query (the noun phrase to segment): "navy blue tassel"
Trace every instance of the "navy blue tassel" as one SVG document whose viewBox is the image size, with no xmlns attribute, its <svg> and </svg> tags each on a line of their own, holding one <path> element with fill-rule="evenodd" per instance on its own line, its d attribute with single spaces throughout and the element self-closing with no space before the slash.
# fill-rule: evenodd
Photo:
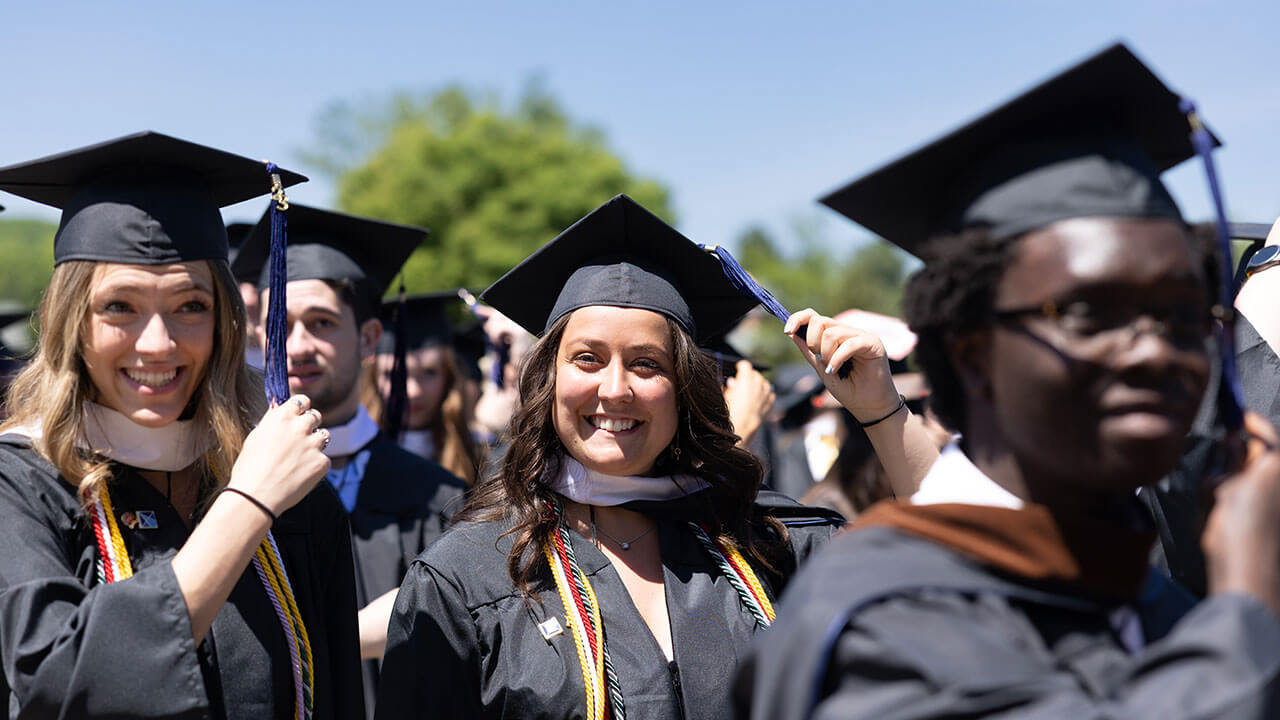
<svg viewBox="0 0 1280 720">
<path fill-rule="evenodd" d="M 394 319 L 394 359 L 390 379 L 390 388 L 382 423 L 384 431 L 393 438 L 398 440 L 403 429 L 407 402 L 407 308 L 405 287 L 402 273 L 399 286 L 399 296 Z"/>
<path fill-rule="evenodd" d="M 740 265 L 728 250 L 721 246 L 710 247 L 701 246 L 719 260 L 725 276 L 734 287 L 745 295 L 756 300 L 771 314 L 785 323 L 791 314 L 774 296 L 752 278 L 748 272 Z M 846 379 L 852 371 L 852 362 L 846 362 L 837 370 L 837 376 L 841 379 Z M 807 325 L 800 325 L 795 332 L 796 336 L 803 338 L 807 329 Z"/>
<path fill-rule="evenodd" d="M 1230 238 L 1224 200 L 1212 155 L 1213 140 L 1198 116 L 1194 102 L 1183 97 L 1178 108 L 1187 116 L 1191 129 L 1191 141 L 1204 166 L 1215 211 L 1215 226 L 1220 258 L 1220 280 L 1219 307 L 1221 315 L 1218 327 L 1218 346 L 1220 354 L 1221 380 L 1219 384 L 1219 409 L 1226 431 L 1234 433 L 1243 427 L 1243 394 L 1239 381 L 1236 365 L 1235 316 L 1233 304 L 1233 265 Z"/>
<path fill-rule="evenodd" d="M 287 339 L 287 318 L 286 295 L 287 273 L 287 217 L 288 201 L 275 163 L 267 163 L 266 168 L 271 177 L 272 195 L 269 211 L 270 224 L 269 287 L 268 311 L 265 326 L 266 343 L 265 352 L 265 392 L 272 405 L 283 403 L 290 395 L 288 381 L 285 346 Z"/>
<path fill-rule="evenodd" d="M 721 246 L 710 248 L 702 246 L 719 259 L 726 277 L 734 287 L 744 294 L 756 300 L 769 312 L 784 323 L 789 318 L 791 313 L 764 288 L 755 281 L 727 250 Z"/>
</svg>

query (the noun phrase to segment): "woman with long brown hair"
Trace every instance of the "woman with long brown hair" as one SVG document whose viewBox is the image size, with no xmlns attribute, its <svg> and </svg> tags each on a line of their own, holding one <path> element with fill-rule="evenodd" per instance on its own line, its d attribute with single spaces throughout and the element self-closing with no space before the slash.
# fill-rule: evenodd
<svg viewBox="0 0 1280 720">
<path fill-rule="evenodd" d="M 393 433 L 402 447 L 437 463 L 471 486 L 475 484 L 479 471 L 479 452 L 469 425 L 475 410 L 466 396 L 461 366 L 452 347 L 453 329 L 446 312 L 448 304 L 460 301 L 456 291 L 418 295 L 385 303 L 382 310 L 383 331 L 373 363 L 366 367 L 362 380 L 362 403 L 385 432 Z M 392 394 L 398 391 L 395 378 L 397 341 L 404 345 L 403 416 L 394 420 L 386 415 Z"/>
<path fill-rule="evenodd" d="M 267 410 L 260 382 L 244 363 L 244 308 L 226 261 L 227 241 L 218 207 L 262 194 L 272 185 L 261 163 L 154 133 L 139 134 L 0 170 L 0 188 L 64 210 L 54 244 L 55 268 L 41 305 L 38 347 L 6 397 L 9 418 L 0 433 L 0 694 L 12 717 L 251 718 L 350 718 L 362 715 L 350 549 L 341 508 L 328 490 L 312 492 L 329 465 L 322 451 L 329 437 L 304 395 Z M 278 189 L 305 178 L 277 169 Z"/>
<path fill-rule="evenodd" d="M 378 706 L 378 717 L 503 718 L 548 717 L 725 718 L 731 669 L 755 631 L 772 622 L 774 601 L 799 561 L 841 523 L 836 514 L 805 508 L 773 493 L 760 492 L 761 464 L 736 443 L 714 361 L 698 350 L 697 340 L 725 329 L 756 304 L 727 283 L 716 259 L 623 195 L 616 197 L 581 220 L 485 291 L 487 302 L 542 338 L 526 356 L 520 378 L 521 406 L 511 423 L 510 446 L 496 475 L 477 485 L 462 520 L 413 564 L 401 588 L 391 625 Z"/>
</svg>

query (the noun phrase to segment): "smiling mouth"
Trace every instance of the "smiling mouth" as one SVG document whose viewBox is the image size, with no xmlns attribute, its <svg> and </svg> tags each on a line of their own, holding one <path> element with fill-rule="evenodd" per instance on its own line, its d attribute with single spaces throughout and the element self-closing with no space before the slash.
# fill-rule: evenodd
<svg viewBox="0 0 1280 720">
<path fill-rule="evenodd" d="M 635 419 L 623 418 L 612 418 L 600 415 L 590 415 L 585 418 L 588 423 L 594 427 L 609 432 L 621 432 L 633 429 L 641 423 Z"/>
<path fill-rule="evenodd" d="M 141 389 L 152 391 L 162 391 L 167 390 L 174 386 L 181 372 L 181 368 L 160 372 L 152 372 L 136 369 L 125 368 L 123 372 L 125 376 Z"/>
</svg>

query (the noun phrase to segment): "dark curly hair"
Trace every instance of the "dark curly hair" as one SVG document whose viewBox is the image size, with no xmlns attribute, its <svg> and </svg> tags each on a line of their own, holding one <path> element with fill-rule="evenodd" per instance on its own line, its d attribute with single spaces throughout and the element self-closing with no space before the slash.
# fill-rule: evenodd
<svg viewBox="0 0 1280 720">
<path fill-rule="evenodd" d="M 915 353 L 916 360 L 925 373 L 930 385 L 930 407 L 945 426 L 961 431 L 965 430 L 966 408 L 963 388 L 946 346 L 953 337 L 991 325 L 995 292 L 1021 235 L 1002 238 L 994 237 L 987 228 L 977 227 L 931 239 L 922 253 L 925 265 L 909 278 L 904 292 L 903 305 L 905 319 L 918 337 Z M 1210 306 L 1217 301 L 1220 263 L 1212 224 L 1203 223 L 1188 227 L 1188 238 L 1204 272 Z"/>
<path fill-rule="evenodd" d="M 787 531 L 777 519 L 754 513 L 754 501 L 762 481 L 763 467 L 753 454 L 737 446 L 714 360 L 700 351 L 691 336 L 673 320 L 668 319 L 674 362 L 673 378 L 677 396 L 678 426 L 673 444 L 682 449 L 678 456 L 665 449 L 654 463 L 653 475 L 685 474 L 700 476 L 710 487 L 690 497 L 702 505 L 699 515 L 713 536 L 735 545 L 770 573 L 783 576 L 792 570 Z M 546 566 L 539 544 L 555 530 L 555 520 L 547 507 L 554 494 L 543 482 L 545 475 L 558 471 L 559 458 L 566 452 L 554 426 L 556 359 L 570 313 L 559 319 L 527 355 L 520 373 L 521 406 L 512 419 L 509 432 L 510 444 L 497 474 L 478 483 L 456 521 L 505 522 L 512 526 L 505 534 L 515 538 L 508 556 L 508 573 L 516 586 L 527 598 L 532 596 L 536 577 Z"/>
</svg>

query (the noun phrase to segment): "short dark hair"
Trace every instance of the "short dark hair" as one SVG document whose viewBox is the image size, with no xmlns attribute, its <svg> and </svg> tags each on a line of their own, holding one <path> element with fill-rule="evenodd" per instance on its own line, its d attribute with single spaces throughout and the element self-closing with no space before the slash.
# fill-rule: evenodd
<svg viewBox="0 0 1280 720">
<path fill-rule="evenodd" d="M 373 306 L 363 288 L 350 279 L 343 278 L 341 279 L 322 279 L 328 286 L 335 291 L 341 301 L 352 308 L 357 327 L 361 326 L 368 320 L 374 317 Z"/>
</svg>

